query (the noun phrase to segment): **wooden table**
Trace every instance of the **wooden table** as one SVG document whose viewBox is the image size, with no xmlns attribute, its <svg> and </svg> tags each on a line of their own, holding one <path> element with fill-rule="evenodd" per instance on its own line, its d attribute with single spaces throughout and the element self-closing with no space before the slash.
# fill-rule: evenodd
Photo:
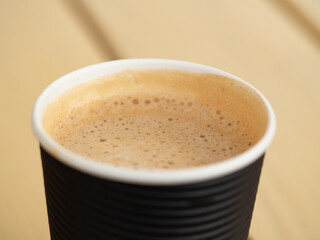
<svg viewBox="0 0 320 240">
<path fill-rule="evenodd" d="M 319 153 L 320 126 L 320 0 L 282 0 L 261 1 L 249 0 L 242 1 L 222 0 L 201 1 L 189 0 L 134 1 L 126 0 L 65 0 L 29 1 L 5 0 L 0 2 L 0 63 L 1 77 L 0 84 L 1 108 L 0 129 L 0 240 L 22 240 L 49 239 L 42 173 L 37 140 L 32 136 L 30 119 L 33 103 L 43 88 L 58 77 L 83 66 L 118 58 L 139 58 L 144 57 L 180 59 L 214 66 L 242 77 L 263 92 L 275 109 L 278 124 L 276 137 L 267 154 L 260 185 L 250 234 L 253 240 L 320 240 L 320 162 Z"/>
</svg>

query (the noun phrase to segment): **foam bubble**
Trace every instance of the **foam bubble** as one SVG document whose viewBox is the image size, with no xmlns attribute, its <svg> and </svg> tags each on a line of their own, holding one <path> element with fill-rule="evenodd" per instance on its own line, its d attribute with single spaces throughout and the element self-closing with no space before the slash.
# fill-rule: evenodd
<svg viewBox="0 0 320 240">
<path fill-rule="evenodd" d="M 133 105 L 134 104 L 138 104 L 139 102 L 140 101 L 136 98 L 132 100 Z"/>
</svg>

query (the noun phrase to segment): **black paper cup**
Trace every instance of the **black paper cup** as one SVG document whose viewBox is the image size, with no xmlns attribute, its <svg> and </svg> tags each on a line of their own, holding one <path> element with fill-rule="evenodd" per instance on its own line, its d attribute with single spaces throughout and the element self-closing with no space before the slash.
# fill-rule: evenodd
<svg viewBox="0 0 320 240">
<path fill-rule="evenodd" d="M 79 69 L 60 78 L 47 87 L 41 94 L 35 104 L 32 118 L 33 130 L 40 143 L 47 207 L 51 239 L 56 240 L 91 240 L 95 239 L 120 240 L 188 240 L 231 239 L 247 239 L 251 221 L 261 169 L 265 152 L 271 142 L 275 132 L 275 117 L 271 106 L 262 94 L 252 86 L 235 76 L 214 68 L 198 64 L 173 60 L 155 59 L 131 59 L 107 62 Z M 268 125 L 264 135 L 253 147 L 243 153 L 219 163 L 198 167 L 174 170 L 158 170 L 134 169 L 118 167 L 105 163 L 93 161 L 64 148 L 47 134 L 42 124 L 42 115 L 48 103 L 54 100 L 63 92 L 77 85 L 100 77 L 127 69 L 171 69 L 202 73 L 211 73 L 228 77 L 244 83 L 258 93 L 268 112 Z"/>
</svg>

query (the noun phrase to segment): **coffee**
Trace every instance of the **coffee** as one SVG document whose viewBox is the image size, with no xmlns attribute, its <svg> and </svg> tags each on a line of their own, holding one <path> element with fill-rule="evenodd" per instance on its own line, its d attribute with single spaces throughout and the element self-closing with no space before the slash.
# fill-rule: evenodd
<svg viewBox="0 0 320 240">
<path fill-rule="evenodd" d="M 65 147 L 92 160 L 109 163 L 118 166 L 155 169 L 173 169 L 200 166 L 215 163 L 242 153 L 256 143 L 265 132 L 267 124 L 267 113 L 263 103 L 255 92 L 242 83 L 223 76 L 193 73 L 169 70 L 127 70 L 82 84 L 67 91 L 48 105 L 43 117 L 43 124 L 47 132 L 58 142 Z"/>
</svg>

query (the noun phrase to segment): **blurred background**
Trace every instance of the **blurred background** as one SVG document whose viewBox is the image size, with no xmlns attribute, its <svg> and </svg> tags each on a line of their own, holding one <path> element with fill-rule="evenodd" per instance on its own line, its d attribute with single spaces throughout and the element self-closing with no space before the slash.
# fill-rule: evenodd
<svg viewBox="0 0 320 240">
<path fill-rule="evenodd" d="M 0 0 L 0 7 L 0 107 L 1 111 L 0 126 L 0 240 L 49 240 L 49 231 L 47 219 L 42 173 L 38 143 L 32 133 L 30 120 L 33 103 L 44 88 L 57 78 L 73 70 L 92 64 L 120 58 L 165 58 L 191 61 L 216 67 L 241 77 L 256 87 L 268 98 L 275 110 L 278 123 L 276 137 L 267 154 L 264 166 L 250 232 L 252 240 L 320 240 L 320 160 L 319 155 L 320 143 L 320 0 L 160 0 L 28 0 Z"/>
</svg>

